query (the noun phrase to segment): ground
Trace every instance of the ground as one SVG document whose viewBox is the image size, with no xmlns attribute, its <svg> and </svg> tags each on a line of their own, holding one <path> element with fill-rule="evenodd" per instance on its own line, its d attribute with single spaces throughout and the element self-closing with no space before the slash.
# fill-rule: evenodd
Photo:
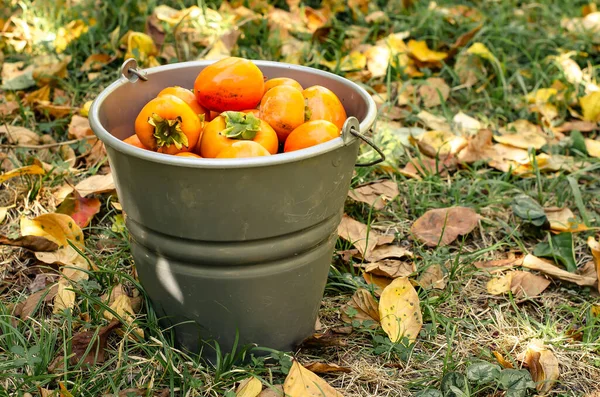
<svg viewBox="0 0 600 397">
<path fill-rule="evenodd" d="M 595 2 L 547 0 L 536 3 L 516 1 L 329 1 L 144 2 L 117 0 L 112 2 L 12 0 L 0 13 L 2 84 L 0 88 L 0 140 L 2 167 L 0 196 L 0 262 L 0 395 L 123 396 L 236 396 L 240 381 L 255 376 L 266 386 L 283 384 L 293 362 L 337 364 L 343 370 L 318 375 L 345 396 L 451 395 L 520 396 L 543 394 L 566 396 L 597 396 L 600 391 L 600 302 L 597 271 L 600 253 L 594 244 L 600 220 L 598 142 L 600 112 L 598 14 Z M 217 59 L 228 55 L 296 63 L 336 73 L 362 85 L 378 104 L 378 120 L 369 134 L 387 155 L 386 163 L 355 169 L 350 190 L 364 193 L 347 197 L 344 219 L 367 225 L 340 229 L 314 337 L 296 350 L 238 362 L 226 351 L 219 362 L 213 364 L 173 348 L 170 333 L 161 329 L 136 275 L 123 213 L 107 176 L 111 171 L 102 145 L 91 138 L 85 105 L 119 76 L 121 61 L 133 56 L 145 67 L 196 59 Z M 417 298 L 422 326 L 414 342 L 398 341 L 359 308 L 346 306 L 357 290 L 381 312 L 381 288 L 369 281 L 372 274 L 407 282 Z M 356 241 L 367 236 L 390 236 L 380 247 L 411 251 L 376 259 Z M 65 246 L 55 253 L 43 253 L 38 240 L 26 250 L 14 240 L 32 230 Z M 70 223 L 31 223 L 22 220 L 58 212 L 70 215 L 83 232 Z M 457 218 L 444 215 L 433 221 L 428 210 L 464 207 Z M 358 159 L 366 162 L 377 156 L 364 144 Z M 457 229 L 459 233 L 447 241 L 438 238 Z M 65 262 L 76 267 L 67 278 Z M 89 356 L 98 348 L 104 357 Z M 374 206 L 379 193 L 386 197 Z M 393 182 L 383 190 L 381 181 Z M 75 189 L 86 199 L 72 195 Z"/>
</svg>

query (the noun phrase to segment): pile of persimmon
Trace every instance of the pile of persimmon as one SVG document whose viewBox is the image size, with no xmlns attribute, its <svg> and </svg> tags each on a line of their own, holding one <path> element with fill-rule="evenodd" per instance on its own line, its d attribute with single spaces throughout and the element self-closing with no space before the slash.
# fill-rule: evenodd
<svg viewBox="0 0 600 397">
<path fill-rule="evenodd" d="M 252 62 L 243 58 L 229 57 L 207 66 L 198 74 L 192 90 L 176 86 L 165 88 L 144 106 L 135 120 L 135 134 L 123 141 L 141 148 L 178 156 L 213 158 L 236 158 L 266 156 L 303 149 L 323 143 L 339 137 L 347 116 L 344 108 L 338 97 L 330 90 L 322 86 L 316 85 L 304 89 L 296 80 L 284 77 L 273 78 L 266 81 L 260 69 Z"/>
</svg>

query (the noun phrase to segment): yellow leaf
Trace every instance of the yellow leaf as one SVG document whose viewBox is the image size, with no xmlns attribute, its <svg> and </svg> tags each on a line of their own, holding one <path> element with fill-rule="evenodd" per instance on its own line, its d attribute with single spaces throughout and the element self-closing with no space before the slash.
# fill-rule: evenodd
<svg viewBox="0 0 600 397">
<path fill-rule="evenodd" d="M 261 393 L 262 389 L 262 385 L 261 381 L 254 377 L 249 377 L 242 381 L 238 387 L 236 391 L 236 397 L 257 397 Z"/>
<path fill-rule="evenodd" d="M 231 56 L 231 52 L 229 48 L 225 44 L 222 40 L 218 39 L 212 46 L 208 53 L 201 59 L 212 60 L 220 60 Z"/>
<path fill-rule="evenodd" d="M 513 272 L 509 272 L 505 276 L 490 279 L 487 284 L 487 292 L 493 295 L 498 295 L 506 293 L 510 291 L 512 282 Z"/>
<path fill-rule="evenodd" d="M 61 53 L 67 48 L 68 44 L 80 37 L 83 34 L 88 31 L 88 27 L 83 21 L 78 19 L 70 22 L 64 27 L 60 27 L 56 35 L 54 42 L 55 49 L 57 53 Z"/>
<path fill-rule="evenodd" d="M 99 70 L 105 65 L 111 62 L 114 59 L 110 55 L 101 53 L 97 54 L 93 54 L 88 57 L 80 68 L 80 71 L 85 72 L 92 70 Z"/>
<path fill-rule="evenodd" d="M 535 91 L 526 95 L 526 99 L 528 103 L 537 104 L 544 104 L 550 102 L 557 96 L 558 92 L 556 88 L 543 88 Z"/>
<path fill-rule="evenodd" d="M 429 49 L 425 41 L 420 41 L 410 40 L 407 45 L 410 55 L 422 62 L 439 62 L 447 58 L 448 54 L 444 52 L 439 52 Z"/>
<path fill-rule="evenodd" d="M 363 54 L 357 51 L 353 51 L 339 60 L 339 71 L 343 72 L 347 72 L 355 70 L 361 70 L 365 68 L 367 63 L 367 57 Z M 327 67 L 331 70 L 336 70 L 338 66 L 338 61 L 328 61 L 322 60 L 320 64 Z"/>
<path fill-rule="evenodd" d="M 41 166 L 35 164 L 28 166 L 22 167 L 12 170 L 0 175 L 0 184 L 1 184 L 13 178 L 22 176 L 27 175 L 42 175 L 46 173 Z"/>
<path fill-rule="evenodd" d="M 283 387 L 285 395 L 291 397 L 343 397 L 343 395 L 328 384 L 321 378 L 301 365 L 297 360 L 293 359 L 292 366 L 284 382 L 284 386 Z"/>
<path fill-rule="evenodd" d="M 404 337 L 408 339 L 410 343 L 415 342 L 423 323 L 418 294 L 412 285 L 409 279 L 405 277 L 397 278 L 383 290 L 379 304 L 379 311 L 382 327 L 393 343 L 399 342 Z"/>
<path fill-rule="evenodd" d="M 586 149 L 590 157 L 600 158 L 600 141 L 594 139 L 586 138 L 585 139 L 585 143 Z"/>
<path fill-rule="evenodd" d="M 431 157 L 442 156 L 446 156 L 449 154 L 455 154 L 462 150 L 468 143 L 466 139 L 460 136 L 457 136 L 449 131 L 427 131 L 419 137 L 418 146 L 421 152 Z"/>
<path fill-rule="evenodd" d="M 596 91 L 588 94 L 580 98 L 579 100 L 583 113 L 583 119 L 586 121 L 600 122 L 600 91 Z"/>
<path fill-rule="evenodd" d="M 597 286 L 599 293 L 600 291 L 600 244 L 594 237 L 590 236 L 587 241 L 587 243 L 591 250 L 595 265 L 596 269 L 596 273 L 599 281 Z"/>
<path fill-rule="evenodd" d="M 84 117 L 87 117 L 89 113 L 89 111 L 93 102 L 94 101 L 86 101 L 80 110 L 80 115 Z"/>
<path fill-rule="evenodd" d="M 525 354 L 525 361 L 529 368 L 533 381 L 537 383 L 536 387 L 539 393 L 545 394 L 550 391 L 558 379 L 560 374 L 558 361 L 555 355 L 549 350 L 539 341 L 533 341 L 528 347 Z"/>
<path fill-rule="evenodd" d="M 550 230 L 557 232 L 576 232 L 588 230 L 588 228 L 583 224 L 576 222 L 575 217 L 572 211 L 568 208 L 546 208 L 544 210 L 547 217 L 550 223 Z"/>
<path fill-rule="evenodd" d="M 110 307 L 110 309 L 117 313 L 123 320 L 133 327 L 132 331 L 139 336 L 143 338 L 144 332 L 140 328 L 133 324 L 134 318 L 135 313 L 132 307 L 131 300 L 127 295 L 123 294 L 123 295 L 118 296 Z M 116 318 L 110 311 L 106 310 L 103 314 L 104 318 L 110 321 Z"/>
<path fill-rule="evenodd" d="M 518 148 L 527 149 L 531 147 L 538 149 L 547 144 L 547 140 L 539 131 L 539 127 L 525 120 L 519 120 L 508 124 L 505 128 L 501 128 L 500 131 L 503 135 L 498 135 L 494 136 L 494 140 L 500 143 L 512 146 Z"/>
<path fill-rule="evenodd" d="M 39 89 L 35 91 L 31 92 L 26 95 L 25 99 L 28 103 L 32 104 L 37 101 L 49 101 L 50 99 L 50 85 L 44 85 Z"/>
<path fill-rule="evenodd" d="M 76 295 L 71 286 L 68 282 L 63 279 L 58 284 L 58 290 L 56 295 L 54 298 L 54 302 L 53 313 L 57 314 L 62 312 L 67 309 L 73 309 L 75 305 Z"/>
<path fill-rule="evenodd" d="M 60 248 L 67 246 L 69 240 L 79 247 L 83 247 L 83 243 L 84 239 L 82 230 L 70 216 L 64 214 L 54 213 L 40 215 L 32 220 L 22 216 L 20 226 L 22 236 L 31 235 L 44 237 L 58 244 Z"/>
<path fill-rule="evenodd" d="M 477 42 L 472 45 L 471 45 L 467 51 L 467 53 L 479 56 L 480 57 L 486 59 L 495 63 L 499 63 L 497 59 L 484 44 L 480 42 Z"/>
<path fill-rule="evenodd" d="M 68 390 L 64 385 L 63 382 L 59 382 L 59 389 L 60 389 L 59 393 L 60 397 L 74 397 Z"/>
<path fill-rule="evenodd" d="M 121 38 L 120 42 L 126 45 L 126 51 L 125 58 L 134 58 L 142 64 L 146 65 L 151 57 L 158 55 L 158 51 L 151 37 L 145 34 L 140 32 L 129 31 Z"/>
</svg>

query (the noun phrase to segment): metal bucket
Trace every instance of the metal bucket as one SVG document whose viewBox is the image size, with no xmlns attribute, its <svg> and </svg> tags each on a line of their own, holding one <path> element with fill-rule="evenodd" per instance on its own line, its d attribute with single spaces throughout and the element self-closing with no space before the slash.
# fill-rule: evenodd
<svg viewBox="0 0 600 397">
<path fill-rule="evenodd" d="M 90 109 L 89 118 L 92 130 L 105 143 L 119 198 L 127 217 L 127 227 L 130 233 L 132 253 L 140 281 L 165 327 L 174 327 L 177 346 L 198 353 L 206 342 L 218 342 L 221 351 L 230 351 L 239 332 L 239 344 L 255 344 L 287 352 L 312 333 L 326 282 L 339 224 L 357 156 L 360 133 L 366 133 L 375 121 L 376 106 L 369 94 L 358 85 L 333 74 L 306 67 L 265 61 L 255 61 L 266 77 L 291 77 L 306 87 L 318 84 L 329 88 L 340 98 L 349 116 L 340 138 L 304 150 L 264 157 L 240 159 L 198 159 L 167 155 L 136 148 L 121 141 L 134 133 L 134 120 L 143 106 L 165 87 L 176 85 L 192 88 L 198 73 L 213 61 L 184 62 L 137 71 L 134 59 L 123 64 L 123 76 L 100 93 Z M 210 349 L 201 349 L 206 357 L 215 355 Z"/>
</svg>

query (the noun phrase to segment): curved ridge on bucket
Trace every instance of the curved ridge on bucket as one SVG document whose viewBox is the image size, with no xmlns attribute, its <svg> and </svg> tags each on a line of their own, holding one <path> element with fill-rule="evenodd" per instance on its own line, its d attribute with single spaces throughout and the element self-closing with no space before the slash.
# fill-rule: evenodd
<svg viewBox="0 0 600 397">
<path fill-rule="evenodd" d="M 101 92 L 94 101 L 90 109 L 89 116 L 90 125 L 95 135 L 109 147 L 125 154 L 154 162 L 178 166 L 194 168 L 244 168 L 268 166 L 302 160 L 320 155 L 353 143 L 354 141 L 344 143 L 341 137 L 322 144 L 298 151 L 262 157 L 234 159 L 198 159 L 175 156 L 140 149 L 126 143 L 111 133 L 103 123 L 103 119 L 111 116 L 103 113 L 107 101 L 118 101 L 120 98 L 110 98 L 123 90 L 135 90 L 143 87 L 147 94 L 140 96 L 143 104 L 152 97 L 148 92 L 153 92 L 155 96 L 160 90 L 170 85 L 175 85 L 172 81 L 160 75 L 170 72 L 185 70 L 189 73 L 198 73 L 203 68 L 216 61 L 191 61 L 166 65 L 145 69 L 148 81 L 139 81 L 132 83 L 123 77 L 114 82 Z M 348 101 L 363 100 L 362 108 L 366 109 L 364 115 L 348 114 L 356 117 L 360 116 L 360 132 L 364 134 L 369 130 L 375 121 L 377 112 L 375 103 L 367 91 L 354 82 L 329 72 L 303 66 L 270 61 L 251 60 L 263 71 L 267 70 L 281 76 L 292 74 L 317 85 L 319 80 L 324 80 L 342 87 L 352 94 L 350 99 L 334 90 L 348 109 Z M 112 111 L 123 112 L 125 107 L 134 105 L 126 102 L 112 105 Z M 133 120 L 131 120 L 131 135 L 133 132 Z M 136 106 L 141 109 L 138 103 Z"/>
</svg>

